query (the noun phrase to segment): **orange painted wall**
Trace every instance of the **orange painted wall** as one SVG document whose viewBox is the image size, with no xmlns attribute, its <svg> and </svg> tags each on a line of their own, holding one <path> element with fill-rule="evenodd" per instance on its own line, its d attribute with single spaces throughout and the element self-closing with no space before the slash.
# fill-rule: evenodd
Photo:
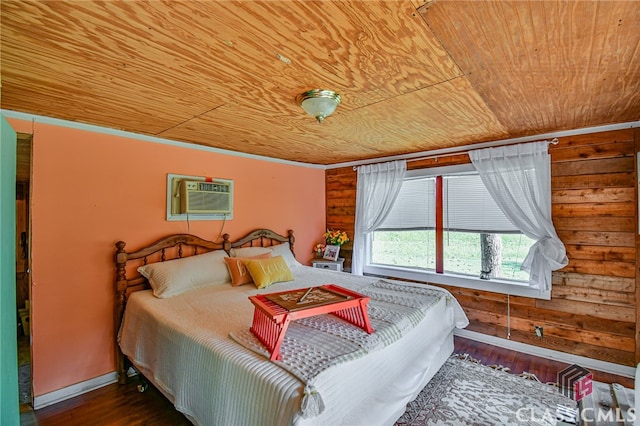
<svg viewBox="0 0 640 426">
<path fill-rule="evenodd" d="M 216 239 L 221 229 L 222 221 L 191 221 L 189 229 L 186 222 L 166 222 L 166 173 L 216 177 L 235 180 L 234 218 L 225 224 L 223 231 L 237 238 L 256 228 L 269 228 L 280 233 L 294 229 L 298 261 L 309 263 L 313 244 L 318 241 L 325 227 L 325 170 L 215 153 L 42 123 L 8 119 L 15 131 L 33 134 L 33 168 L 31 202 L 32 234 L 32 297 L 33 375 L 34 395 L 38 396 L 114 371 L 113 289 L 114 285 L 113 255 L 115 241 L 124 240 L 132 250 L 168 234 L 189 232 L 207 239 Z"/>
</svg>

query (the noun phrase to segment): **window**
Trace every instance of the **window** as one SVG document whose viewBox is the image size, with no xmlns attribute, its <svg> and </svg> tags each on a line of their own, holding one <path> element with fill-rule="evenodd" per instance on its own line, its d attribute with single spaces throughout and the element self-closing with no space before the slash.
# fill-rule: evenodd
<svg viewBox="0 0 640 426">
<path fill-rule="evenodd" d="M 378 229 L 368 236 L 365 272 L 506 293 L 548 298 L 547 294 L 528 288 L 529 273 L 519 270 L 522 262 L 535 242 L 524 235 L 508 220 L 489 194 L 472 164 L 450 168 L 428 169 L 408 172 L 393 208 L 389 215 Z M 442 221 L 441 231 L 438 231 L 437 221 Z"/>
</svg>

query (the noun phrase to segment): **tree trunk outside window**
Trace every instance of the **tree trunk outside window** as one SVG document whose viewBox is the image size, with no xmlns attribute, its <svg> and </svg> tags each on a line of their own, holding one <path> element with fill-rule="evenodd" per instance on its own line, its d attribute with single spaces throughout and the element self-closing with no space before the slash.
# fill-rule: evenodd
<svg viewBox="0 0 640 426">
<path fill-rule="evenodd" d="M 500 274 L 500 267 L 502 259 L 502 254 L 501 256 L 502 248 L 501 237 L 497 234 L 490 234 L 482 233 L 480 235 L 481 251 L 481 269 L 480 279 L 487 279 L 494 278 Z"/>
</svg>

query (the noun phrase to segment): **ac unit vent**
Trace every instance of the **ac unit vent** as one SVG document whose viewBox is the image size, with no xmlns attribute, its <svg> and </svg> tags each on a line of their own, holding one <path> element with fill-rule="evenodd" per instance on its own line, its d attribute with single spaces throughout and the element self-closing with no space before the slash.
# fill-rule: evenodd
<svg viewBox="0 0 640 426">
<path fill-rule="evenodd" d="M 181 188 L 180 195 L 181 213 L 198 214 L 230 214 L 232 211 L 232 187 L 229 182 L 215 181 L 211 182 L 197 181 L 183 181 L 179 183 Z"/>
</svg>

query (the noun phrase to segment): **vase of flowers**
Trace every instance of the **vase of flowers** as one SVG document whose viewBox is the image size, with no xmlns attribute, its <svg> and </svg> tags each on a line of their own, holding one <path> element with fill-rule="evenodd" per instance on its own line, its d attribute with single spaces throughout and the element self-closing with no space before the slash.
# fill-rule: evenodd
<svg viewBox="0 0 640 426">
<path fill-rule="evenodd" d="M 326 244 L 324 243 L 318 243 L 314 246 L 313 251 L 313 252 L 316 258 L 322 258 L 323 256 Z"/>
<path fill-rule="evenodd" d="M 327 245 L 334 245 L 341 246 L 349 241 L 346 231 L 334 230 L 327 230 L 323 235 Z"/>
<path fill-rule="evenodd" d="M 313 252 L 316 258 L 323 258 L 332 260 L 336 260 L 338 254 L 341 246 L 349 241 L 347 234 L 345 231 L 327 229 L 327 231 L 323 234 L 324 242 L 317 243 L 313 248 Z"/>
</svg>

